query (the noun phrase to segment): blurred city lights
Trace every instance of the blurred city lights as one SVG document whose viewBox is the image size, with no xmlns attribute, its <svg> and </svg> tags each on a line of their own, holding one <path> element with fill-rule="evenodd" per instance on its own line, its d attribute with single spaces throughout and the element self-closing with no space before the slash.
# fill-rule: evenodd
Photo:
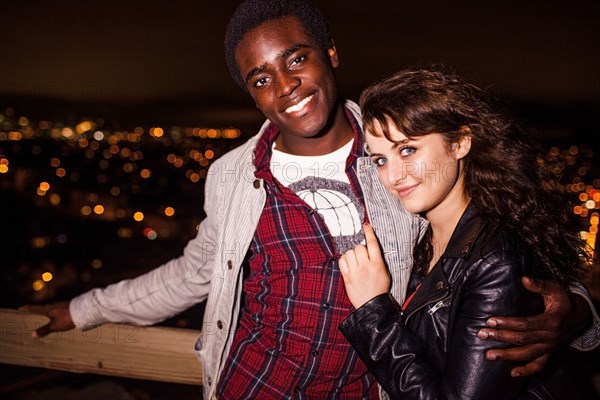
<svg viewBox="0 0 600 400">
<path fill-rule="evenodd" d="M 238 144 L 234 139 L 242 139 L 241 130 L 232 127 L 172 126 L 152 126 L 114 127 L 103 119 L 86 118 L 69 122 L 44 119 L 36 122 L 29 116 L 17 116 L 15 109 L 10 107 L 0 111 L 0 183 L 33 202 L 43 216 L 47 209 L 71 223 L 83 223 L 86 230 L 93 223 L 106 223 L 106 235 L 130 241 L 165 241 L 195 230 L 200 217 L 192 214 L 188 193 L 194 193 L 195 201 L 201 201 L 204 180 L 213 161 Z M 584 145 L 571 145 L 564 147 L 552 146 L 542 158 L 552 164 L 556 174 L 564 177 L 562 187 L 574 201 L 572 210 L 581 223 L 581 236 L 591 248 L 595 247 L 598 226 L 600 202 L 600 179 L 592 161 L 596 156 L 591 148 Z M 89 270 L 89 266 L 96 270 L 107 264 L 102 273 L 110 268 L 110 260 L 97 254 L 87 256 L 86 249 L 77 247 L 85 234 L 70 231 L 63 226 L 53 229 L 54 220 L 35 221 L 35 231 L 25 240 L 32 252 L 49 255 L 57 247 L 84 254 L 88 258 L 77 278 L 86 283 L 99 272 Z M 52 287 L 65 276 L 61 269 L 67 268 L 69 261 L 59 260 L 55 269 L 38 266 L 37 273 L 28 275 L 27 290 L 41 291 L 47 287 L 44 277 L 38 279 L 40 271 L 53 271 Z"/>
<path fill-rule="evenodd" d="M 32 285 L 32 287 L 34 291 L 38 291 L 42 290 L 45 286 L 45 282 L 42 280 L 35 280 Z"/>
<path fill-rule="evenodd" d="M 145 236 L 150 240 L 155 240 L 157 237 L 158 236 L 156 231 L 154 229 L 150 228 L 145 228 L 143 231 L 144 236 Z"/>
</svg>

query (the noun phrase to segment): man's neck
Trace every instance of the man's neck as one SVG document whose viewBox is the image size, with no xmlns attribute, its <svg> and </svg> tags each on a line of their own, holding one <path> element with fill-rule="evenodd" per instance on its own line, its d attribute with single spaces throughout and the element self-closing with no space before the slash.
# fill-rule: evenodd
<svg viewBox="0 0 600 400">
<path fill-rule="evenodd" d="M 277 150 L 289 154 L 304 156 L 314 156 L 325 155 L 337 150 L 345 145 L 354 138 L 354 130 L 347 116 L 343 105 L 340 105 L 336 110 L 331 123 L 327 126 L 323 132 L 312 137 L 304 138 L 288 135 L 279 134 L 275 141 Z"/>
</svg>

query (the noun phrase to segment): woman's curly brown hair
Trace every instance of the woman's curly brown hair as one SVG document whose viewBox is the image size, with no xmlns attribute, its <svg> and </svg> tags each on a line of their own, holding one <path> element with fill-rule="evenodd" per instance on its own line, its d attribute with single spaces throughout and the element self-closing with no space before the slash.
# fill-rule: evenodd
<svg viewBox="0 0 600 400">
<path fill-rule="evenodd" d="M 484 90 L 466 81 L 455 73 L 437 67 L 430 69 L 410 69 L 401 71 L 365 89 L 361 95 L 360 102 L 366 132 L 373 132 L 373 124 L 378 121 L 385 137 L 393 142 L 387 127 L 390 121 L 408 138 L 441 132 L 448 143 L 454 143 L 462 134 L 471 134 L 471 150 L 464 159 L 465 189 L 474 205 L 495 220 L 517 233 L 532 253 L 534 261 L 528 273 L 533 277 L 555 280 L 565 285 L 582 277 L 582 263 L 588 260 L 588 254 L 574 224 L 570 221 L 564 194 L 559 192 L 547 165 L 542 162 L 541 153 L 533 143 L 532 138 L 498 110 L 494 99 Z M 432 244 L 425 238 L 415 251 L 415 267 L 426 271 L 432 256 Z"/>
</svg>

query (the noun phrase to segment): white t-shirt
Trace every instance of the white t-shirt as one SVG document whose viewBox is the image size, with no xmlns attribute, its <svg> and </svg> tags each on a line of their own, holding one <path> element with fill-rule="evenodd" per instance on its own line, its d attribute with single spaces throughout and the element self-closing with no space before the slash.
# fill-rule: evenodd
<svg viewBox="0 0 600 400">
<path fill-rule="evenodd" d="M 321 215 L 335 241 L 338 252 L 342 253 L 352 248 L 363 240 L 362 225 L 364 218 L 364 207 L 353 191 L 345 171 L 347 159 L 352 148 L 353 140 L 339 149 L 329 154 L 318 156 L 301 156 L 293 155 L 279 151 L 273 146 L 270 168 L 274 176 L 279 182 L 293 191 L 311 207 Z"/>
</svg>

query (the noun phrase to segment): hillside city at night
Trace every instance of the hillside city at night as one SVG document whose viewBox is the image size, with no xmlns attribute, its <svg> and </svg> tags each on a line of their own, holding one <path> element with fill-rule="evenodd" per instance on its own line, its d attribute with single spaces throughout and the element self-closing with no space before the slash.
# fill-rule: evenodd
<svg viewBox="0 0 600 400">
<path fill-rule="evenodd" d="M 15 307 L 28 302 L 46 302 L 73 296 L 87 289 L 137 275 L 179 254 L 187 241 L 194 236 L 197 225 L 202 218 L 203 186 L 211 161 L 244 141 L 240 131 L 233 127 L 134 126 L 129 130 L 112 130 L 100 119 L 84 119 L 71 126 L 60 121 L 32 120 L 9 107 L 0 112 L 0 188 L 2 192 L 2 243 L 4 256 L 2 306 Z M 594 248 L 598 228 L 600 201 L 600 180 L 597 169 L 597 156 L 591 147 L 575 143 L 569 146 L 547 148 L 546 159 L 552 162 L 561 178 L 561 188 L 569 193 L 573 201 L 573 213 L 579 216 L 582 239 Z"/>
<path fill-rule="evenodd" d="M 67 300 L 89 289 L 137 276 L 181 254 L 186 242 L 194 237 L 202 215 L 204 183 L 210 163 L 254 134 L 231 126 L 221 127 L 148 124 L 116 129 L 102 119 L 82 118 L 71 124 L 56 120 L 37 119 L 20 113 L 18 108 L 7 107 L 0 110 L 0 244 L 3 256 L 1 275 L 2 285 L 1 308 L 17 308 L 24 304 Z M 16 381 L 15 386 L 6 385 L 6 393 L 22 393 L 15 399 L 33 399 L 41 393 L 47 398 L 64 398 L 67 393 L 77 398 L 87 391 L 97 397 L 105 391 L 107 397 L 135 395 L 126 398 L 158 398 L 176 392 L 181 399 L 197 398 L 199 389 L 195 386 L 112 377 L 109 381 L 93 375 L 83 375 L 3 365 L 4 382 Z M 596 150 L 585 143 L 566 143 L 548 146 L 544 157 L 560 177 L 561 187 L 573 202 L 573 212 L 580 226 L 581 236 L 591 247 L 595 246 L 599 219 L 600 197 L 600 177 Z M 200 304 L 162 323 L 167 326 L 200 329 L 204 305 Z M 594 364 L 584 354 L 583 365 Z"/>
</svg>

